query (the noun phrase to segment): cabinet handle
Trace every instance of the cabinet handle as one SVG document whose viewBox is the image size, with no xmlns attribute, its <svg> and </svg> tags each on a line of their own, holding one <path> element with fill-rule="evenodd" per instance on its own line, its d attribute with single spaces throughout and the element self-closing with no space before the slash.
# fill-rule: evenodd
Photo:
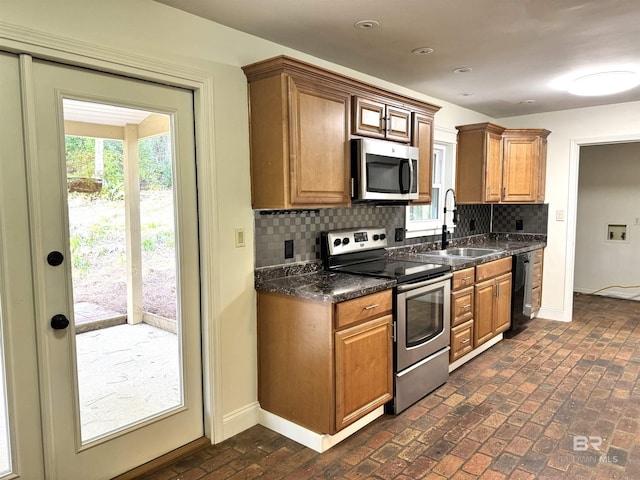
<svg viewBox="0 0 640 480">
<path fill-rule="evenodd" d="M 464 305 L 460 308 L 465 309 L 470 309 L 472 305 L 471 304 L 467 304 L 465 305 Z"/>
<path fill-rule="evenodd" d="M 469 342 L 471 340 L 467 338 L 467 339 L 462 340 L 461 343 L 461 344 L 465 344 Z"/>
<path fill-rule="evenodd" d="M 466 276 L 461 278 L 462 281 L 466 281 L 471 280 L 471 277 L 470 276 Z"/>
<path fill-rule="evenodd" d="M 497 292 L 496 296 L 499 297 L 500 297 L 501 284 L 497 284 L 496 286 L 497 288 Z"/>
<path fill-rule="evenodd" d="M 395 322 L 392 325 L 392 341 L 395 342 L 396 342 L 396 326 L 397 326 Z"/>
<path fill-rule="evenodd" d="M 363 310 L 369 310 L 379 307 L 379 304 L 373 304 L 363 308 Z"/>
</svg>

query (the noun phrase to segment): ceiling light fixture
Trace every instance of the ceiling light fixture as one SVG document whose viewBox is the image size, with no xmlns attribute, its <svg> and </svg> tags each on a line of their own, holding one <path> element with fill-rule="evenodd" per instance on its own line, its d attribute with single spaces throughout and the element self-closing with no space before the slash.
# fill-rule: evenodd
<svg viewBox="0 0 640 480">
<path fill-rule="evenodd" d="M 472 68 L 470 67 L 458 67 L 453 70 L 454 73 L 468 73 L 472 71 Z"/>
<path fill-rule="evenodd" d="M 536 100 L 532 99 L 521 100 L 520 104 L 532 104 L 536 103 Z"/>
<path fill-rule="evenodd" d="M 464 92 L 457 94 L 461 97 L 468 97 L 473 95 L 473 93 L 467 92 Z"/>
<path fill-rule="evenodd" d="M 424 47 L 420 47 L 412 50 L 411 53 L 412 53 L 416 55 L 426 55 L 430 54 L 434 52 L 434 48 Z"/>
<path fill-rule="evenodd" d="M 356 22 L 354 25 L 355 28 L 364 29 L 373 29 L 379 27 L 379 22 L 378 22 L 374 20 L 363 20 Z"/>
<path fill-rule="evenodd" d="M 574 79 L 568 88 L 568 92 L 575 95 L 584 96 L 597 96 L 608 95 L 625 91 L 640 85 L 640 75 L 634 71 L 624 70 L 618 71 L 607 71 L 589 74 Z"/>
</svg>

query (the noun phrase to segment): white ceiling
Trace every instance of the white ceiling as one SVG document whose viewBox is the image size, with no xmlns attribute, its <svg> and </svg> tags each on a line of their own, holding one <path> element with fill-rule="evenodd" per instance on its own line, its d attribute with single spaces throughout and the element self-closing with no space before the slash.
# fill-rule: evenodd
<svg viewBox="0 0 640 480">
<path fill-rule="evenodd" d="M 68 99 L 63 99 L 63 104 L 64 120 L 92 123 L 103 125 L 122 126 L 129 124 L 138 124 L 148 117 L 152 112 L 145 111 L 111 105 Z"/>
<path fill-rule="evenodd" d="M 549 84 L 557 77 L 598 67 L 610 67 L 625 63 L 640 68 L 640 1 L 629 0 L 348 0 L 156 0 L 163 3 L 265 39 L 483 113 L 495 118 L 597 105 L 640 100 L 640 86 L 628 92 L 599 97 L 578 97 L 552 88 Z M 373 29 L 356 29 L 353 24 L 360 20 L 376 20 L 380 27 Z M 433 54 L 421 56 L 410 53 L 417 47 L 434 48 Z M 472 67 L 470 73 L 453 73 L 457 67 Z M 535 103 L 520 103 L 535 99 Z"/>
</svg>

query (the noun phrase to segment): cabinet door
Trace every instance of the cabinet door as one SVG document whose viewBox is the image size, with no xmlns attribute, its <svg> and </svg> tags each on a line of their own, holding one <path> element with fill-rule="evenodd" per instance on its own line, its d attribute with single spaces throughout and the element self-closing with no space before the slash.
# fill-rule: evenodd
<svg viewBox="0 0 640 480">
<path fill-rule="evenodd" d="M 386 138 L 390 140 L 394 140 L 402 142 L 410 142 L 411 138 L 411 111 L 389 106 L 386 106 L 386 126 L 385 124 L 386 131 Z"/>
<path fill-rule="evenodd" d="M 495 281 L 493 279 L 477 283 L 475 287 L 474 333 L 474 349 L 493 337 L 494 298 L 495 286 Z"/>
<path fill-rule="evenodd" d="M 540 153 L 538 161 L 538 166 L 536 192 L 537 192 L 536 203 L 544 203 L 546 186 L 546 169 L 547 147 L 547 138 L 541 138 Z"/>
<path fill-rule="evenodd" d="M 503 193 L 502 200 L 505 202 L 528 203 L 537 201 L 537 193 L 536 189 L 538 181 L 538 174 L 537 167 L 539 156 L 538 136 L 528 135 L 530 136 L 505 136 L 503 141 L 504 145 L 503 180 Z"/>
<path fill-rule="evenodd" d="M 392 344 L 391 331 L 392 315 L 388 315 L 359 325 L 335 332 L 336 420 L 336 432 L 378 407 L 391 400 L 393 392 L 392 377 Z"/>
<path fill-rule="evenodd" d="M 509 328 L 511 319 L 511 301 L 512 279 L 511 272 L 500 276 L 495 279 L 496 290 L 493 333 L 496 335 L 505 331 Z"/>
<path fill-rule="evenodd" d="M 354 134 L 377 138 L 385 138 L 385 104 L 360 97 L 354 96 L 354 119 L 353 132 Z"/>
<path fill-rule="evenodd" d="M 419 169 L 418 184 L 419 198 L 411 203 L 414 204 L 428 204 L 432 202 L 433 167 L 433 118 L 429 116 L 413 113 L 413 145 L 419 148 Z"/>
<path fill-rule="evenodd" d="M 499 202 L 501 198 L 503 167 L 503 155 L 502 136 L 494 133 L 487 133 L 486 146 L 487 150 L 486 154 L 485 177 L 485 202 Z"/>
<path fill-rule="evenodd" d="M 289 86 L 290 172 L 290 186 L 291 204 L 300 206 L 319 205 L 346 206 L 350 205 L 350 172 L 349 141 L 350 95 L 322 84 L 289 77 Z"/>
</svg>

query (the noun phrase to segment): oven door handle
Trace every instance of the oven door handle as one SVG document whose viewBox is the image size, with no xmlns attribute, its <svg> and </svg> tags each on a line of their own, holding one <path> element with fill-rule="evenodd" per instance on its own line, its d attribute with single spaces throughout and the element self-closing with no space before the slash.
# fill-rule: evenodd
<svg viewBox="0 0 640 480">
<path fill-rule="evenodd" d="M 404 292 L 415 289 L 445 281 L 453 277 L 453 273 L 447 273 L 447 274 L 430 279 L 425 281 L 421 281 L 413 283 L 403 284 L 397 285 L 396 289 L 399 292 Z"/>
</svg>

